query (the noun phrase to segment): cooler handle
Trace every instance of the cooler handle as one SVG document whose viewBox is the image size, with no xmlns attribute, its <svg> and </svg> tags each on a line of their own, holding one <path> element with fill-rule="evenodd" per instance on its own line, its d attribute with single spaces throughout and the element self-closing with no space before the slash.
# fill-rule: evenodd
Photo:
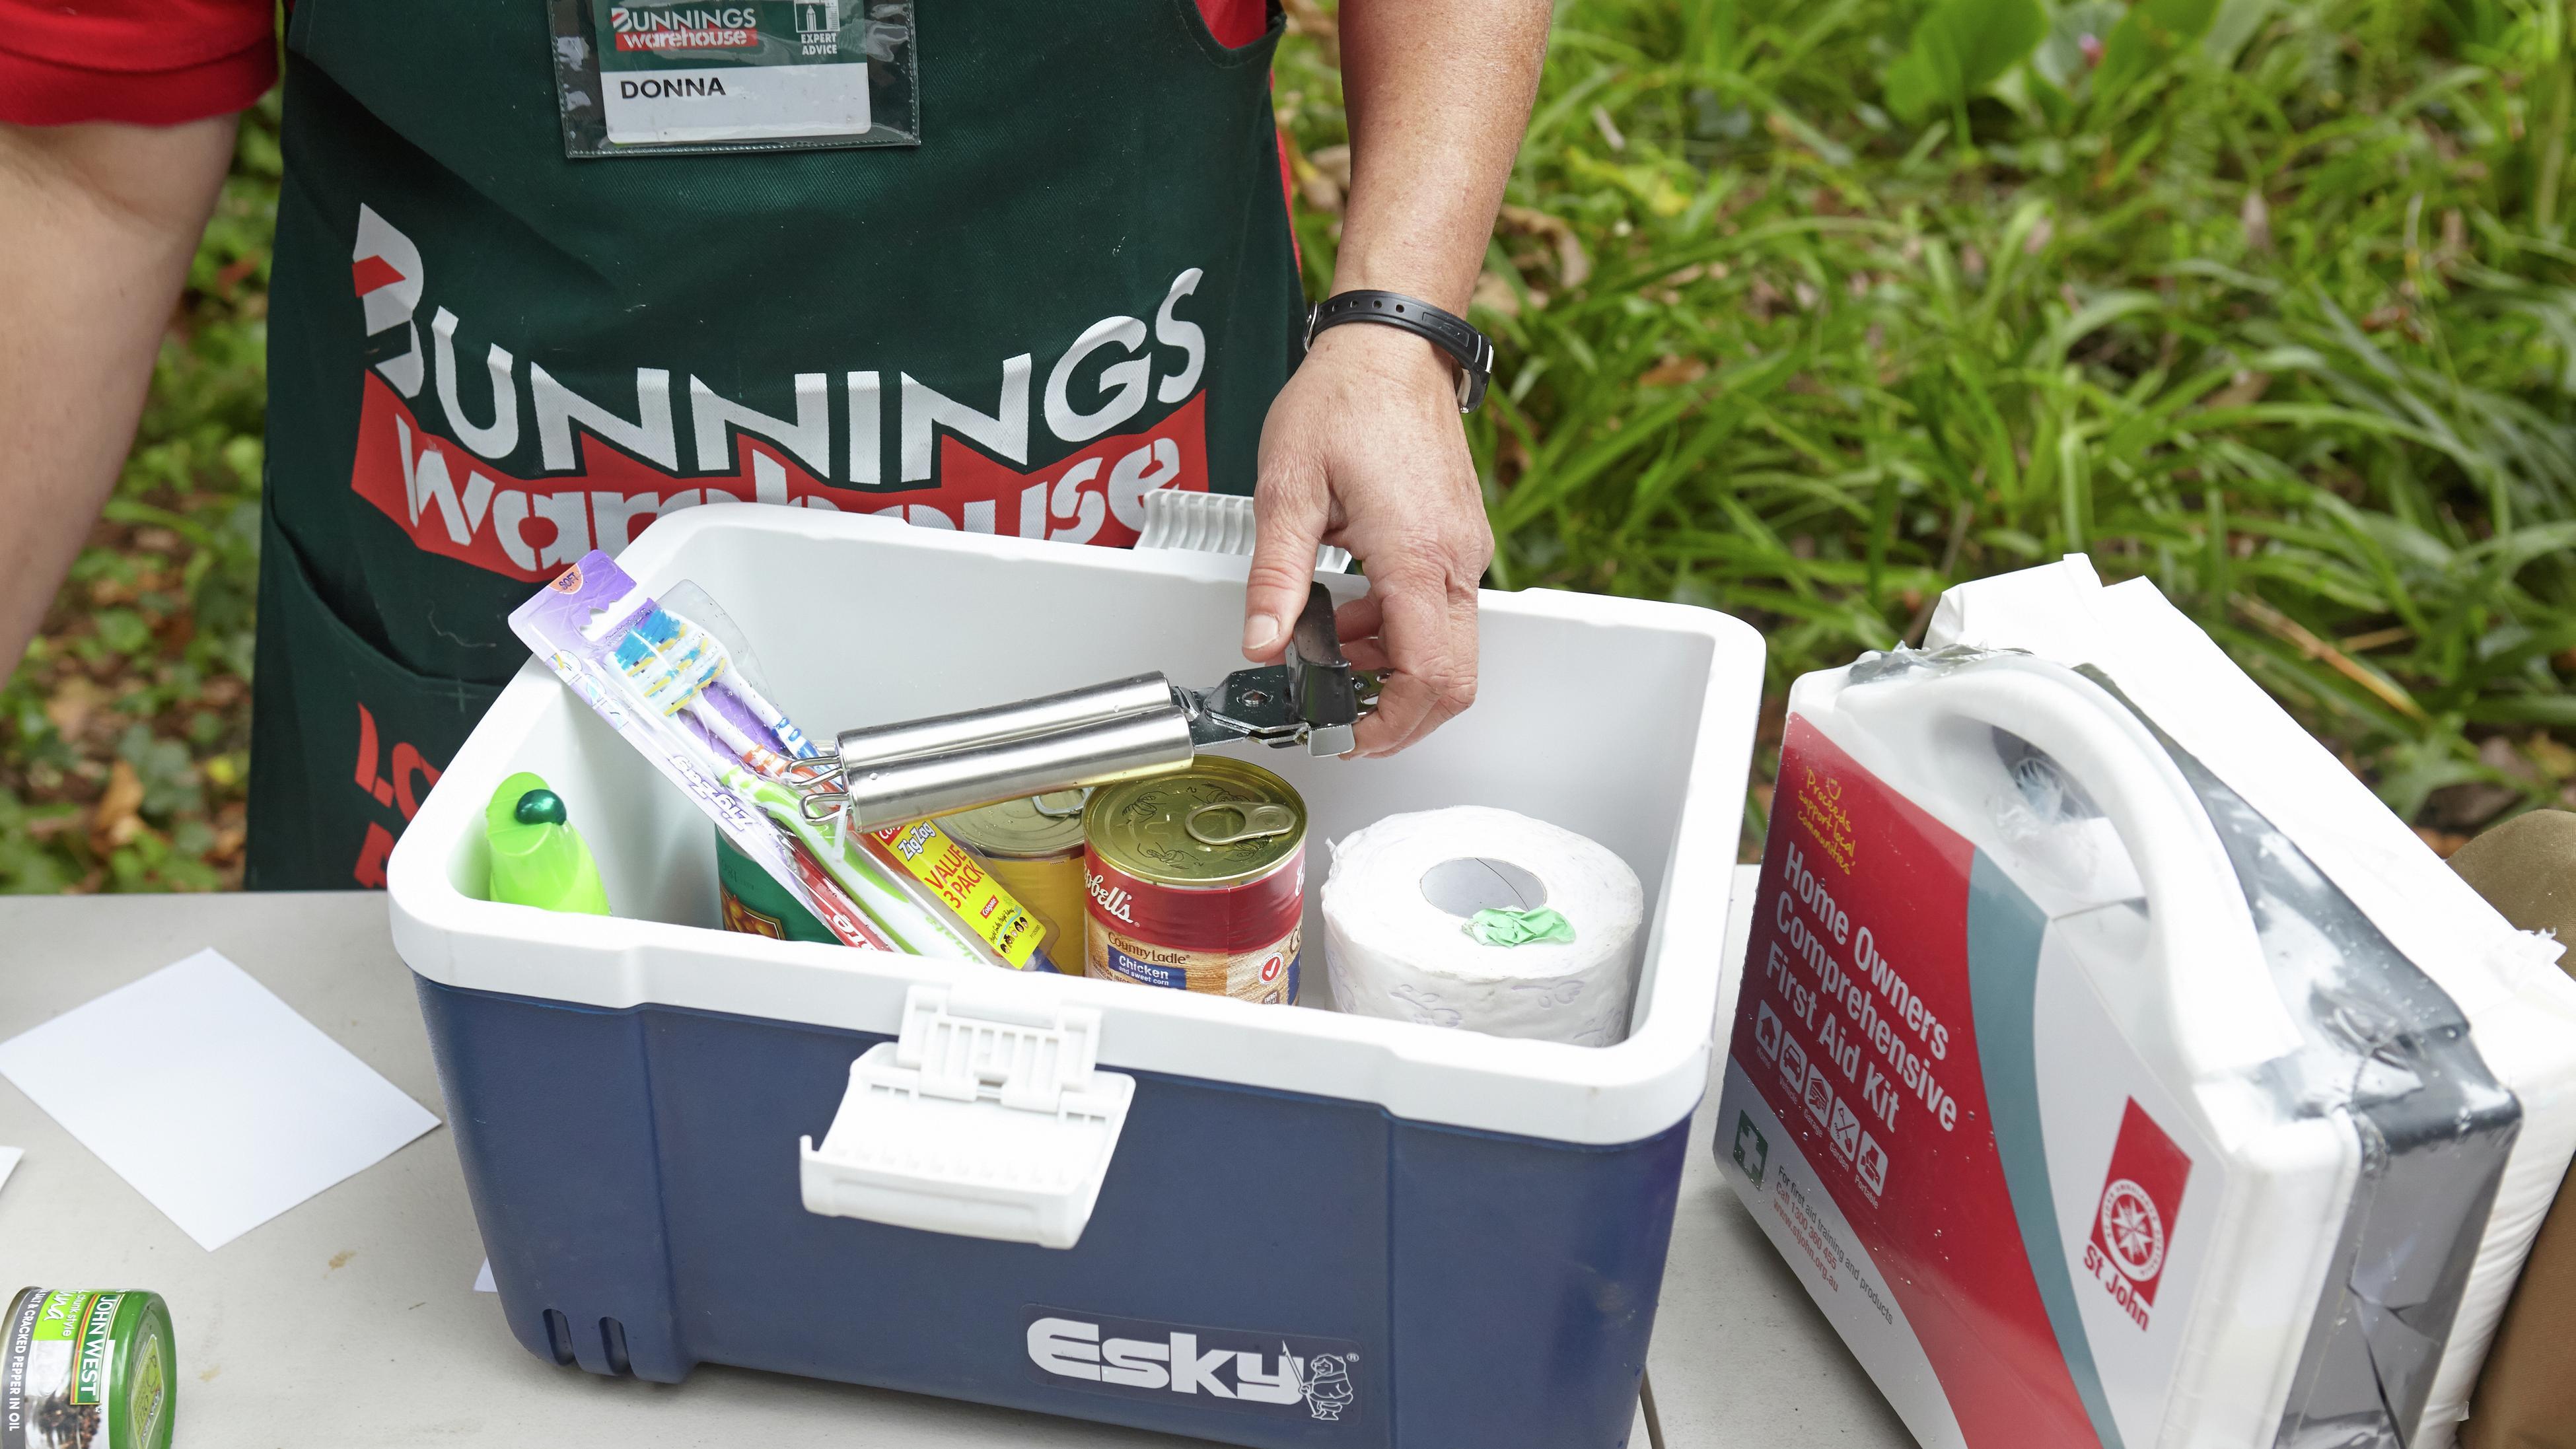
<svg viewBox="0 0 2576 1449">
<path fill-rule="evenodd" d="M 2239 1073 L 2298 1049 L 2302 1041 L 2270 978 L 2247 901 L 2214 824 L 2164 747 L 2132 711 L 2091 681 L 2060 664 L 2005 656 L 1922 681 L 1911 689 L 1848 688 L 1840 705 L 1882 740 L 1909 736 L 1936 749 L 1947 726 L 1965 723 L 2007 730 L 2048 754 L 2107 816 L 2138 872 L 2149 908 L 2149 960 L 2162 965 L 2164 1007 L 2185 1066 L 2201 1079 Z"/>
<path fill-rule="evenodd" d="M 822 1143 L 799 1139 L 802 1204 L 811 1212 L 964 1236 L 1071 1249 L 1079 1240 L 1093 1210 L 1134 1094 L 1134 1077 L 1097 1068 L 1098 1011 L 1004 999 L 975 1001 L 953 988 L 912 985 L 899 1038 L 872 1047 L 851 1064 L 848 1088 Z"/>
</svg>

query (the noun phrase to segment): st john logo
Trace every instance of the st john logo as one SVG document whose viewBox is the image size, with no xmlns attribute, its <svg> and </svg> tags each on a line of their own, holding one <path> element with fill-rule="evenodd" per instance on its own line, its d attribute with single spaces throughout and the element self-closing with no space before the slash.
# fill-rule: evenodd
<svg viewBox="0 0 2576 1449">
<path fill-rule="evenodd" d="M 1199 1403 L 1309 1421 L 1350 1422 L 1363 1418 L 1362 1351 L 1349 1341 L 1124 1319 L 1033 1304 L 1026 1309 L 1025 1344 L 1028 1363 L 1042 1382 L 1168 1402 L 1175 1394 Z"/>
<path fill-rule="evenodd" d="M 2084 1254 L 2085 1269 L 2140 1329 L 2147 1328 L 2158 1284 L 2170 1258 L 2171 1234 L 2191 1170 L 2189 1158 L 2133 1099 L 2127 1102 Z"/>
</svg>

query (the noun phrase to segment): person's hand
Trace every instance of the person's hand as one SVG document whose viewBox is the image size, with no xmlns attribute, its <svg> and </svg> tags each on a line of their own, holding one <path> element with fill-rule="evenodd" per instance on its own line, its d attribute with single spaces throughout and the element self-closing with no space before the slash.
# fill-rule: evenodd
<svg viewBox="0 0 2576 1449">
<path fill-rule="evenodd" d="M 1259 451 L 1256 546 L 1247 589 L 1244 654 L 1260 664 L 1278 660 L 1309 591 L 1318 542 L 1347 549 L 1364 565 L 1371 590 L 1336 613 L 1346 655 L 1356 667 L 1386 672 L 1378 707 L 1358 725 L 1355 753 L 1382 757 L 1409 746 L 1473 702 L 1477 684 L 1477 588 L 1494 549 L 1479 486 L 1464 438 L 1452 365 L 1425 340 L 1391 327 L 1353 323 L 1322 332 L 1267 414 Z"/>
</svg>

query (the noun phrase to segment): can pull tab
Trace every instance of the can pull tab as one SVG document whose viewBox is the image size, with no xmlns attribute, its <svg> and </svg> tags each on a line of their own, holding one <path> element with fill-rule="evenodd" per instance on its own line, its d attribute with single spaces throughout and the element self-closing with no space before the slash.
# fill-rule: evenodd
<svg viewBox="0 0 2576 1449">
<path fill-rule="evenodd" d="M 1031 806 L 1039 816 L 1051 819 L 1079 819 L 1083 815 L 1089 796 L 1089 789 L 1078 787 L 1053 791 L 1029 797 Z"/>
<path fill-rule="evenodd" d="M 1204 803 L 1190 810 L 1184 818 L 1184 830 L 1194 839 L 1205 845 L 1220 846 L 1289 833 L 1298 827 L 1295 811 L 1282 804 L 1246 802 L 1227 800 Z M 1223 823 L 1202 825 L 1210 816 L 1233 816 L 1236 822 L 1230 831 Z"/>
</svg>

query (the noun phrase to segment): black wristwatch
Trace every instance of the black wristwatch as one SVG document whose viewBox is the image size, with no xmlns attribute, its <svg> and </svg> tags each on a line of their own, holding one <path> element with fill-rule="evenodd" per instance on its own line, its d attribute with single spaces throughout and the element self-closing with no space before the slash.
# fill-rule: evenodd
<svg viewBox="0 0 2576 1449">
<path fill-rule="evenodd" d="M 1440 308 L 1403 294 L 1373 290 L 1357 290 L 1337 294 L 1311 307 L 1303 341 L 1309 350 L 1317 333 L 1346 322 L 1371 322 L 1394 326 L 1423 337 L 1454 361 L 1458 369 L 1457 393 L 1461 413 L 1472 412 L 1484 398 L 1489 385 L 1494 354 L 1492 341 L 1467 321 Z"/>
</svg>

